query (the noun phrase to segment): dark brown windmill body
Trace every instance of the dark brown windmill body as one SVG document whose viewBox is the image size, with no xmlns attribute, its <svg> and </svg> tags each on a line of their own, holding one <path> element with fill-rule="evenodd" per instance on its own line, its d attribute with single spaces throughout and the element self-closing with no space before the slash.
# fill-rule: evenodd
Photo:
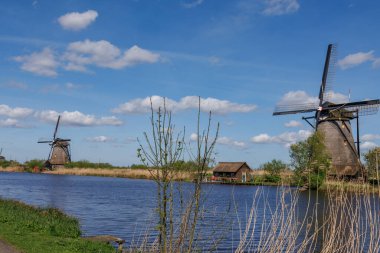
<svg viewBox="0 0 380 253">
<path fill-rule="evenodd" d="M 48 143 L 51 147 L 48 158 L 46 162 L 46 167 L 51 168 L 56 168 L 62 166 L 67 163 L 71 161 L 70 143 L 71 139 L 66 139 L 56 138 L 60 120 L 60 116 L 59 115 L 56 125 L 53 137 L 54 138 L 50 141 L 38 141 L 38 143 Z"/>
<path fill-rule="evenodd" d="M 377 112 L 380 104 L 380 99 L 355 102 L 350 102 L 338 104 L 332 103 L 327 101 L 326 90 L 326 86 L 330 65 L 332 65 L 330 59 L 334 46 L 330 44 L 327 51 L 321 86 L 319 94 L 319 105 L 295 105 L 277 106 L 273 115 L 281 115 L 303 113 L 315 113 L 315 115 L 310 117 L 303 117 L 315 130 L 323 133 L 326 148 L 331 157 L 331 167 L 328 175 L 352 177 L 351 178 L 363 177 L 365 174 L 364 168 L 360 161 L 359 116 L 373 114 Z M 356 135 L 356 143 L 352 132 L 351 121 L 356 119 L 357 128 Z M 308 120 L 314 119 L 314 124 Z"/>
</svg>

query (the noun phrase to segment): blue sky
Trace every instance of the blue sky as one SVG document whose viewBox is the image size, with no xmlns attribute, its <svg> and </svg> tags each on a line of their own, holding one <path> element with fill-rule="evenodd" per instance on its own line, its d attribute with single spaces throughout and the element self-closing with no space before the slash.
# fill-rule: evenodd
<svg viewBox="0 0 380 253">
<path fill-rule="evenodd" d="M 58 135 L 63 138 L 71 138 L 72 158 L 76 160 L 86 159 L 95 162 L 109 162 L 115 165 L 128 165 L 139 162 L 136 156 L 137 143 L 136 138 L 149 128 L 148 101 L 151 96 L 156 106 L 165 97 L 177 128 L 186 127 L 186 138 L 190 142 L 195 129 L 197 96 L 201 96 L 204 123 L 210 109 L 213 113 L 213 123 L 220 122 L 220 136 L 216 150 L 216 161 L 247 161 L 253 168 L 274 158 L 289 162 L 288 145 L 307 137 L 312 130 L 298 115 L 273 117 L 272 113 L 277 103 L 289 104 L 314 102 L 319 90 L 326 49 L 329 43 L 337 43 L 337 60 L 332 96 L 333 101 L 376 99 L 380 97 L 380 36 L 378 32 L 380 23 L 380 2 L 367 0 L 310 1 L 290 0 L 244 0 L 238 1 L 204 0 L 141 1 L 136 0 L 114 1 L 75 1 L 71 0 L 53 1 L 34 0 L 12 1 L 4 0 L 0 9 L 0 145 L 6 158 L 22 161 L 35 158 L 46 159 L 50 147 L 36 142 L 41 138 L 51 138 L 58 114 L 62 115 L 62 123 Z M 361 118 L 362 150 L 380 145 L 379 114 Z"/>
</svg>

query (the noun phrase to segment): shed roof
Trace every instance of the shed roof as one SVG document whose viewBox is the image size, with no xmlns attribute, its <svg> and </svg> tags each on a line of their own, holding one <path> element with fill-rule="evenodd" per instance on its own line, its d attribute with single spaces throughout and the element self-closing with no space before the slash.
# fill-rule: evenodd
<svg viewBox="0 0 380 253">
<path fill-rule="evenodd" d="M 245 165 L 250 169 L 251 169 L 246 162 L 220 162 L 213 170 L 213 172 L 233 172 L 233 173 L 238 171 L 239 169 Z"/>
</svg>

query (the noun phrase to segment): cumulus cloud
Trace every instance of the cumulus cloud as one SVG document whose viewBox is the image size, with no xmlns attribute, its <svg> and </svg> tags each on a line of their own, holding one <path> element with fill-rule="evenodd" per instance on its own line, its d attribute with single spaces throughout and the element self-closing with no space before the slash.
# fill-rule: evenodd
<svg viewBox="0 0 380 253">
<path fill-rule="evenodd" d="M 9 117 L 14 118 L 21 118 L 26 117 L 32 114 L 33 112 L 33 110 L 29 108 L 17 107 L 12 108 L 7 105 L 3 104 L 0 104 L 0 115 Z"/>
<path fill-rule="evenodd" d="M 372 149 L 377 147 L 379 146 L 375 143 L 370 141 L 366 141 L 362 143 L 361 142 L 360 147 L 363 149 Z"/>
<path fill-rule="evenodd" d="M 83 29 L 90 25 L 91 23 L 95 21 L 98 16 L 97 12 L 93 10 L 89 10 L 83 13 L 75 12 L 68 13 L 58 18 L 58 21 L 62 28 L 68 30 L 78 31 Z"/>
<path fill-rule="evenodd" d="M 60 64 L 56 61 L 55 56 L 53 52 L 50 48 L 45 48 L 40 52 L 36 52 L 29 55 L 19 56 L 14 57 L 14 60 L 22 63 L 21 65 L 21 69 L 38 75 L 47 76 L 52 77 L 57 75 L 56 69 L 59 65 Z"/>
<path fill-rule="evenodd" d="M 338 66 L 343 70 L 354 67 L 366 62 L 370 61 L 374 61 L 375 59 L 373 50 L 370 51 L 365 53 L 366 52 L 359 52 L 354 54 L 350 54 L 338 61 Z"/>
<path fill-rule="evenodd" d="M 292 120 L 290 121 L 286 123 L 285 122 L 285 127 L 291 128 L 294 127 L 301 127 L 302 125 L 302 123 L 298 121 Z"/>
<path fill-rule="evenodd" d="M 362 136 L 361 139 L 361 140 L 366 142 L 368 141 L 372 141 L 380 139 L 380 134 L 366 134 Z"/>
<path fill-rule="evenodd" d="M 177 101 L 159 96 L 151 96 L 153 97 L 140 98 L 134 99 L 127 102 L 112 110 L 115 113 L 131 114 L 134 113 L 145 113 L 150 111 L 151 102 L 152 100 L 153 109 L 157 111 L 159 107 L 163 108 L 165 102 L 166 109 L 175 112 L 181 111 L 189 109 L 198 109 L 199 98 L 196 96 L 188 96 L 184 97 Z M 231 102 L 227 100 L 221 100 L 214 98 L 208 98 L 201 98 L 201 110 L 205 112 L 210 112 L 217 114 L 223 114 L 239 112 L 240 113 L 245 113 L 253 111 L 258 107 L 252 104 L 239 104 Z"/>
<path fill-rule="evenodd" d="M 115 140 L 114 138 L 102 135 L 100 136 L 90 137 L 86 138 L 86 141 L 93 142 L 104 142 L 102 143 L 109 142 L 114 142 Z"/>
<path fill-rule="evenodd" d="M 317 109 L 319 105 L 319 99 L 320 98 L 308 95 L 305 91 L 297 90 L 299 91 L 291 91 L 287 93 L 281 98 L 276 107 L 276 111 L 298 110 L 309 109 Z M 346 95 L 332 91 L 327 91 L 324 97 L 324 101 L 327 101 L 335 103 L 345 103 L 349 101 L 349 99 Z"/>
<path fill-rule="evenodd" d="M 318 107 L 319 103 L 319 98 L 308 95 L 305 91 L 297 90 L 299 91 L 291 91 L 285 94 L 276 105 L 276 111 L 298 110 L 309 109 L 315 109 Z"/>
<path fill-rule="evenodd" d="M 220 137 L 217 139 L 217 143 L 223 145 L 230 146 L 243 149 L 247 147 L 247 146 L 245 142 L 237 141 L 227 137 Z"/>
<path fill-rule="evenodd" d="M 9 118 L 8 119 L 2 120 L 0 120 L 0 127 L 4 127 L 17 128 L 22 127 L 22 126 L 19 122 L 18 120 Z"/>
<path fill-rule="evenodd" d="M 185 3 L 182 3 L 182 5 L 184 8 L 188 8 L 188 9 L 197 7 L 197 6 L 201 5 L 204 1 L 205 0 L 193 0 L 193 1 Z"/>
<path fill-rule="evenodd" d="M 380 58 L 378 58 L 374 60 L 372 64 L 373 67 L 376 68 L 380 67 Z"/>
<path fill-rule="evenodd" d="M 247 148 L 247 144 L 245 142 L 237 141 L 227 137 L 219 137 L 217 140 L 217 142 L 218 144 L 228 146 L 237 148 L 242 149 L 243 149 Z M 195 133 L 192 133 L 190 136 L 190 140 L 193 141 L 197 141 L 198 137 L 199 136 Z"/>
<path fill-rule="evenodd" d="M 123 122 L 117 118 L 113 116 L 107 117 L 96 117 L 93 115 L 84 114 L 78 111 L 71 111 L 73 112 L 65 111 L 61 113 L 52 110 L 47 110 L 35 113 L 35 116 L 41 120 L 47 122 L 55 123 L 59 115 L 61 115 L 61 123 L 66 125 L 77 126 L 97 126 L 104 125 L 117 126 L 122 125 Z"/>
<path fill-rule="evenodd" d="M 264 15 L 273 16 L 278 15 L 282 15 L 294 13 L 298 11 L 300 7 L 300 5 L 297 0 L 265 0 L 265 2 L 264 2 L 266 6 L 263 12 Z"/>
<path fill-rule="evenodd" d="M 264 144 L 273 143 L 285 145 L 287 147 L 291 146 L 290 145 L 303 140 L 307 139 L 312 133 L 311 131 L 307 130 L 300 130 L 297 132 L 286 132 L 279 135 L 273 136 L 271 136 L 265 133 L 264 134 L 260 134 L 251 138 L 252 143 Z"/>
<path fill-rule="evenodd" d="M 344 95 L 345 94 L 337 93 L 332 91 L 327 91 L 324 97 L 324 100 L 326 100 L 330 102 L 337 103 L 345 103 L 349 102 L 349 100 L 348 96 Z"/>
<path fill-rule="evenodd" d="M 63 57 L 66 62 L 65 69 L 67 70 L 82 71 L 86 71 L 86 65 L 94 65 L 100 67 L 106 68 L 119 69 L 132 66 L 143 63 L 154 63 L 159 60 L 160 56 L 147 50 L 141 48 L 135 45 L 123 52 L 120 49 L 109 42 L 104 40 L 96 41 L 87 40 L 83 41 L 79 41 L 71 43 L 69 45 L 66 52 Z"/>
</svg>

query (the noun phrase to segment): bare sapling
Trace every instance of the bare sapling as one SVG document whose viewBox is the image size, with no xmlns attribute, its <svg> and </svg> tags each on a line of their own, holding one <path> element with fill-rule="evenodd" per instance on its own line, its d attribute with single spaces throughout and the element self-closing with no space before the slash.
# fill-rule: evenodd
<svg viewBox="0 0 380 253">
<path fill-rule="evenodd" d="M 165 99 L 162 106 L 155 110 L 151 99 L 150 133 L 144 132 L 144 144 L 138 139 L 139 146 L 138 150 L 138 156 L 142 163 L 147 166 L 150 173 L 157 186 L 157 209 L 158 219 L 157 228 L 158 232 L 157 247 L 160 252 L 193 252 L 197 223 L 199 219 L 199 214 L 201 210 L 200 204 L 202 197 L 202 184 L 206 176 L 207 170 L 211 161 L 219 130 L 219 124 L 217 125 L 215 136 L 211 137 L 211 112 L 209 113 L 207 129 L 203 131 L 200 130 L 201 109 L 200 98 L 199 99 L 197 126 L 197 141 L 195 154 L 192 153 L 190 148 L 185 145 L 185 128 L 177 133 L 174 125 L 172 121 L 172 113 L 167 109 Z M 176 165 L 185 155 L 185 149 L 193 162 L 194 166 L 191 170 L 193 180 L 190 195 L 184 198 L 180 187 L 175 187 L 175 179 L 181 169 Z"/>
</svg>

